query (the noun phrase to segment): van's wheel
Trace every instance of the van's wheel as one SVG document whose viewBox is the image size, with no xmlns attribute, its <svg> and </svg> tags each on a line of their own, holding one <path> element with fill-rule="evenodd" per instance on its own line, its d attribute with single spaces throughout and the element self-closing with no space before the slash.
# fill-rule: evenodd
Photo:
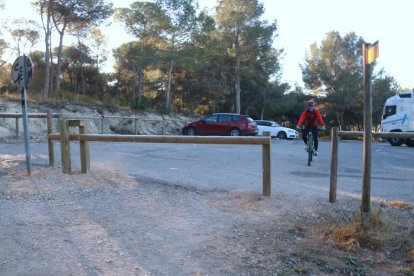
<svg viewBox="0 0 414 276">
<path fill-rule="evenodd" d="M 388 141 L 392 146 L 401 146 L 403 144 L 403 140 L 399 138 L 389 138 Z"/>
<path fill-rule="evenodd" d="M 407 139 L 405 142 L 405 144 L 409 147 L 414 147 L 414 139 L 409 140 L 411 139 Z"/>
<path fill-rule="evenodd" d="M 230 136 L 240 136 L 240 134 L 241 134 L 239 129 L 235 128 L 234 128 L 230 130 Z"/>
</svg>

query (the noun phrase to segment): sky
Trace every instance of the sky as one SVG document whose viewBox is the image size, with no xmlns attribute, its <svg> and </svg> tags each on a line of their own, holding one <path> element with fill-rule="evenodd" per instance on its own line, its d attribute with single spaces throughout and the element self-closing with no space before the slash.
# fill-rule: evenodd
<svg viewBox="0 0 414 276">
<path fill-rule="evenodd" d="M 337 31 L 343 36 L 352 31 L 369 43 L 379 42 L 379 57 L 377 61 L 376 71 L 382 67 L 387 74 L 392 76 L 402 87 L 412 89 L 414 85 L 414 79 L 412 66 L 414 62 L 414 51 L 410 51 L 414 44 L 414 36 L 410 27 L 414 26 L 413 14 L 414 6 L 414 0 L 396 0 L 392 1 L 362 0 L 258 0 L 264 4 L 265 12 L 263 19 L 272 22 L 276 20 L 278 28 L 276 33 L 278 35 L 274 41 L 274 47 L 278 49 L 284 49 L 282 64 L 283 68 L 282 81 L 289 82 L 292 86 L 296 83 L 303 86 L 301 71 L 299 65 L 303 63 L 305 55 L 309 50 L 311 44 L 315 43 L 319 45 L 329 31 Z M 0 17 L 3 22 L 15 17 L 24 17 L 28 19 L 40 20 L 39 16 L 34 12 L 30 4 L 33 0 L 5 0 L 6 9 L 0 12 Z M 113 23 L 104 29 L 104 33 L 108 39 L 108 48 L 114 48 L 132 39 L 119 24 Z M 199 8 L 206 8 L 213 14 L 216 0 L 199 0 Z M 113 0 L 114 7 L 128 7 L 134 0 Z M 107 71 L 111 70 L 113 59 L 109 59 L 107 66 Z M 41 42 L 39 47 L 43 47 Z"/>
</svg>

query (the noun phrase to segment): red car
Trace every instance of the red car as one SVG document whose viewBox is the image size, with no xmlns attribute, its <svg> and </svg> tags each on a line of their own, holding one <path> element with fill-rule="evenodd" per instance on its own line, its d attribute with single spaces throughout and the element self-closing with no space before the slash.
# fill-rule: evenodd
<svg viewBox="0 0 414 276">
<path fill-rule="evenodd" d="M 235 114 L 231 113 L 215 113 L 200 120 L 195 122 L 190 123 L 186 125 L 182 128 L 182 135 L 226 135 L 235 136 L 248 135 L 253 136 L 257 134 L 258 130 L 256 122 L 250 117 L 246 115 Z"/>
</svg>

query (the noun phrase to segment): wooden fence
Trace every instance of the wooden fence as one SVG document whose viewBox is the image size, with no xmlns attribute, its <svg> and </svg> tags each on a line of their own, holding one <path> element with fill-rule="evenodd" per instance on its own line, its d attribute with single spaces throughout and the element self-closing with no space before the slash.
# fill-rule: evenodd
<svg viewBox="0 0 414 276">
<path fill-rule="evenodd" d="M 263 187 L 263 195 L 270 196 L 271 192 L 271 154 L 270 150 L 271 140 L 270 133 L 267 133 L 266 137 L 231 137 L 211 136 L 207 137 L 203 136 L 176 136 L 154 135 L 114 135 L 92 134 L 86 134 L 85 122 L 81 120 L 62 120 L 60 123 L 60 133 L 52 133 L 51 122 L 51 114 L 48 114 L 48 134 L 49 156 L 49 164 L 54 167 L 54 153 L 52 141 L 60 141 L 61 149 L 61 154 L 62 172 L 71 174 L 70 147 L 70 141 L 80 141 L 81 169 L 81 173 L 86 173 L 89 169 L 89 150 L 87 142 L 93 141 L 96 142 L 128 142 L 151 143 L 181 143 L 204 144 L 228 144 L 251 145 L 262 145 L 262 165 Z M 79 127 L 79 134 L 69 134 L 69 127 Z"/>
<path fill-rule="evenodd" d="M 23 116 L 23 114 L 21 113 L 0 113 L 0 118 L 7 119 L 15 119 L 15 131 L 17 137 L 19 134 L 19 118 L 20 120 Z M 28 118 L 47 118 L 47 113 L 29 113 L 27 114 Z M 59 114 L 55 113 L 51 114 L 52 118 L 59 118 Z"/>
<path fill-rule="evenodd" d="M 331 131 L 331 154 L 330 179 L 330 183 L 329 202 L 336 202 L 337 186 L 338 159 L 338 151 L 340 137 L 342 139 L 346 139 L 363 138 L 364 132 L 362 131 L 340 131 L 337 127 L 333 127 Z M 414 133 L 390 132 L 385 133 L 383 132 L 372 132 L 372 138 L 396 138 L 407 139 L 409 138 L 414 139 Z"/>
<path fill-rule="evenodd" d="M 206 144 L 239 144 L 262 145 L 263 186 L 263 195 L 269 196 L 271 192 L 270 149 L 270 137 L 225 137 L 217 136 L 203 137 L 181 136 L 147 135 L 114 135 L 92 134 L 86 134 L 86 126 L 83 120 L 63 120 L 60 114 L 48 112 L 49 113 L 34 113 L 28 114 L 28 118 L 47 118 L 48 136 L 49 164 L 54 167 L 54 153 L 52 141 L 60 141 L 61 145 L 62 163 L 62 170 L 66 173 L 70 173 L 70 141 L 80 141 L 81 153 L 81 172 L 86 173 L 89 169 L 89 153 L 87 143 L 88 141 L 103 142 L 129 142 L 152 143 L 183 143 Z M 339 138 L 346 139 L 363 138 L 364 132 L 360 131 L 339 131 L 338 128 L 332 128 L 331 135 L 331 153 L 330 176 L 330 183 L 329 202 L 336 202 L 337 186 L 338 158 Z M 390 133 L 376 132 L 372 132 L 372 138 L 389 138 L 414 139 L 414 133 L 388 132 Z M 16 133 L 18 133 L 18 119 L 22 118 L 22 114 L 16 113 L 0 113 L 0 118 L 16 118 Z M 60 133 L 53 133 L 52 128 L 52 118 L 60 118 Z M 79 134 L 69 134 L 68 127 L 73 126 L 79 127 Z"/>
</svg>

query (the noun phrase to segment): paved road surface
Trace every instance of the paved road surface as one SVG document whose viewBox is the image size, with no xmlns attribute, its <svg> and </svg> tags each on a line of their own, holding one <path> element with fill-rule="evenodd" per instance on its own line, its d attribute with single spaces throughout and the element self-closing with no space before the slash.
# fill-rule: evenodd
<svg viewBox="0 0 414 276">
<path fill-rule="evenodd" d="M 96 142 L 90 144 L 91 169 L 101 166 L 124 172 L 139 179 L 152 178 L 178 185 L 191 186 L 201 190 L 221 190 L 246 189 L 262 192 L 262 151 L 261 146 L 251 145 L 210 145 L 186 144 L 107 143 Z M 274 139 L 272 143 L 271 151 L 272 192 L 273 196 L 279 192 L 292 194 L 297 196 L 299 201 L 302 196 L 317 195 L 328 198 L 329 188 L 330 160 L 330 142 L 320 142 L 319 155 L 309 168 L 306 164 L 306 155 L 301 140 L 291 141 Z M 401 200 L 414 203 L 414 148 L 400 147 L 392 147 L 387 143 L 373 143 L 372 187 L 371 192 L 372 199 Z M 342 141 L 339 146 L 338 199 L 350 196 L 360 198 L 362 182 L 362 143 L 358 141 Z M 32 162 L 34 166 L 47 164 L 47 144 L 31 144 Z M 10 154 L 25 161 L 24 149 L 23 145 L 0 144 L 0 154 Z M 79 144 L 73 143 L 71 147 L 72 153 L 72 166 L 74 170 L 80 170 L 79 159 Z M 59 144 L 55 143 L 56 160 L 58 167 L 60 162 Z"/>
</svg>

